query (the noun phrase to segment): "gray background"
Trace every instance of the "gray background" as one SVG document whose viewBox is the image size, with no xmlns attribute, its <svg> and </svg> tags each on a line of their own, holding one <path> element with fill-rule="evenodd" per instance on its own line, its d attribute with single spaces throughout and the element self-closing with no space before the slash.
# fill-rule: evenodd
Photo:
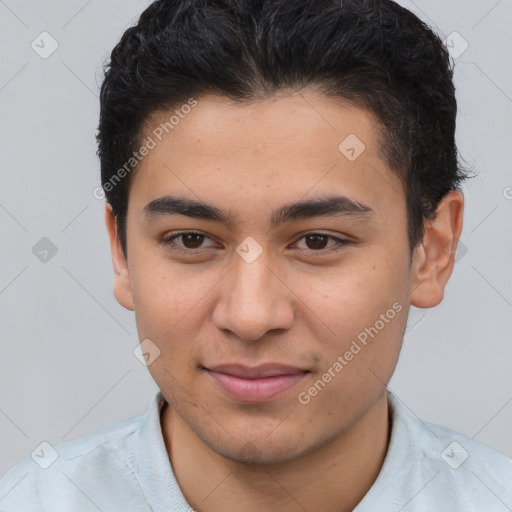
<svg viewBox="0 0 512 512">
<path fill-rule="evenodd" d="M 98 120 L 101 65 L 121 35 L 135 20 L 149 2 L 130 0 L 80 0 L 32 2 L 17 0 L 0 0 L 0 65 L 1 153 L 0 220 L 1 226 L 0 305 L 1 358 L 0 363 L 0 478 L 16 462 L 29 455 L 43 440 L 53 444 L 72 439 L 131 416 L 142 414 L 157 389 L 146 368 L 132 354 L 138 342 L 133 313 L 124 310 L 113 298 L 110 251 L 103 219 L 103 202 L 94 198 L 93 191 L 100 183 L 94 136 Z M 508 0 L 451 1 L 425 0 L 401 2 L 437 30 L 443 39 L 457 31 L 470 46 L 456 60 L 455 78 L 460 109 L 457 136 L 460 153 L 479 175 L 464 187 L 466 202 L 462 247 L 442 305 L 432 310 L 413 310 L 398 367 L 390 386 L 412 416 L 453 428 L 512 456 L 512 398 L 511 353 L 512 285 L 511 260 L 512 177 L 509 165 L 512 159 L 512 71 L 510 65 L 512 2 Z M 60 47 L 45 60 L 30 47 L 44 30 L 50 33 Z M 34 246 L 45 236 L 58 248 L 43 261 Z M 451 35 L 453 50 L 463 48 Z"/>
</svg>

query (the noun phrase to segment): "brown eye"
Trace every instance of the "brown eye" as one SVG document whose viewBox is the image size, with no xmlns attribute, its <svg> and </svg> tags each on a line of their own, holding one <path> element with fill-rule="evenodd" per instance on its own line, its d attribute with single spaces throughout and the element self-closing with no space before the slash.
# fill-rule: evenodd
<svg viewBox="0 0 512 512">
<path fill-rule="evenodd" d="M 327 253 L 331 251 L 336 251 L 340 249 L 349 242 L 327 234 L 323 233 L 310 233 L 300 238 L 298 242 L 304 240 L 305 247 L 301 247 L 301 249 L 308 250 L 314 252 L 320 252 Z M 329 239 L 337 242 L 328 246 Z"/>
<path fill-rule="evenodd" d="M 325 235 L 320 235 L 317 234 L 313 235 L 309 235 L 305 237 L 304 237 L 306 241 L 306 246 L 307 244 L 308 248 L 316 250 L 321 249 L 325 249 L 325 244 L 326 244 L 329 237 Z"/>
<path fill-rule="evenodd" d="M 179 235 L 184 246 L 190 249 L 194 249 L 199 248 L 204 239 L 204 235 L 202 235 L 195 233 L 191 233 L 189 234 L 183 234 Z"/>
<path fill-rule="evenodd" d="M 202 245 L 206 239 L 210 238 L 202 233 L 191 231 L 181 231 L 165 237 L 161 240 L 161 244 L 167 249 L 173 251 L 192 254 L 202 252 L 201 250 L 209 247 Z"/>
</svg>

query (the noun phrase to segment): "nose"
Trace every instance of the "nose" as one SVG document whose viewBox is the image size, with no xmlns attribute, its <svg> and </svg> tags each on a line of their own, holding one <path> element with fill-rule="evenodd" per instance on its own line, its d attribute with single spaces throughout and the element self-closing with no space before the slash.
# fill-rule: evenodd
<svg viewBox="0 0 512 512">
<path fill-rule="evenodd" d="M 242 258 L 236 255 L 233 269 L 223 281 L 222 293 L 213 312 L 213 322 L 220 330 L 228 330 L 235 334 L 238 338 L 246 342 L 260 339 L 269 331 L 276 329 L 289 329 L 293 323 L 294 317 L 293 299 L 294 294 L 287 286 L 282 274 L 272 263 L 267 256 L 268 252 L 264 251 L 255 261 L 248 263 Z"/>
</svg>

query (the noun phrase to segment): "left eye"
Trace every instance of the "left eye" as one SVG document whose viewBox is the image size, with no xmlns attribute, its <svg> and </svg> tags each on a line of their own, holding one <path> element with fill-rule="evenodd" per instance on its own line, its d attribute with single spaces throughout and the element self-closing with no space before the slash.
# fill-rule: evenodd
<svg viewBox="0 0 512 512">
<path fill-rule="evenodd" d="M 164 238 L 161 242 L 162 244 L 171 250 L 176 250 L 179 252 L 186 252 L 190 253 L 195 252 L 201 252 L 196 249 L 201 249 L 201 245 L 205 239 L 209 239 L 209 237 L 199 232 L 189 231 L 183 231 Z M 297 242 L 304 239 L 308 249 L 314 252 L 319 252 L 323 250 L 330 250 L 330 248 L 324 246 L 329 238 L 336 242 L 334 246 L 347 244 L 347 242 L 334 236 L 322 233 L 309 233 L 298 239 Z M 176 244 L 175 239 L 181 239 L 182 244 Z"/>
<path fill-rule="evenodd" d="M 329 238 L 337 242 L 334 245 L 334 246 L 346 243 L 342 240 L 338 238 L 331 235 L 320 233 L 312 233 L 305 235 L 298 240 L 304 239 L 309 242 L 312 243 L 313 247 L 306 247 L 314 251 L 325 250 L 327 248 L 323 245 Z M 317 247 L 320 245 L 321 247 Z"/>
</svg>

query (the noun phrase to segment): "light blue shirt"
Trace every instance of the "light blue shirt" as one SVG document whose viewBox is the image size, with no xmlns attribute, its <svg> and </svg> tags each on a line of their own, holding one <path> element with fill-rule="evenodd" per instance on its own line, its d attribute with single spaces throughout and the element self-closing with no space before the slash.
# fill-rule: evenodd
<svg viewBox="0 0 512 512">
<path fill-rule="evenodd" d="M 192 508 L 186 501 L 174 476 L 161 432 L 160 415 L 165 400 L 159 391 L 153 398 L 145 415 L 128 419 L 74 440 L 53 446 L 44 446 L 37 452 L 15 465 L 0 482 L 0 512 L 130 512 L 192 512 Z M 354 512 L 477 512 L 504 512 L 512 510 L 512 459 L 478 442 L 444 427 L 409 418 L 396 397 L 388 391 L 388 397 L 392 419 L 392 431 L 388 452 L 378 478 Z"/>
</svg>

